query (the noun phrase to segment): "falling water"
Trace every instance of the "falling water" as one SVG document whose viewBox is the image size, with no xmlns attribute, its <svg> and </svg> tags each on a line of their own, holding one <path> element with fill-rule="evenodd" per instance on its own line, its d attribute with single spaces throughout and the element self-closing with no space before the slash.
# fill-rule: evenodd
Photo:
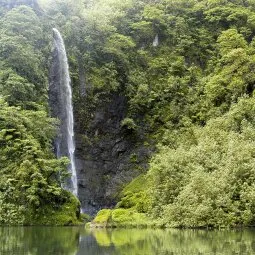
<svg viewBox="0 0 255 255">
<path fill-rule="evenodd" d="M 53 28 L 54 43 L 53 62 L 50 86 L 50 98 L 52 111 L 54 116 L 60 119 L 60 128 L 58 136 L 56 140 L 56 151 L 58 157 L 66 156 L 69 158 L 70 162 L 68 169 L 71 174 L 71 178 L 63 185 L 65 189 L 70 191 L 77 196 L 77 176 L 76 172 L 74 154 L 75 150 L 73 125 L 74 125 L 73 113 L 72 100 L 72 95 L 71 82 L 69 74 L 69 69 L 64 42 L 60 33 L 57 29 Z"/>
<path fill-rule="evenodd" d="M 157 33 L 153 41 L 153 46 L 156 47 L 159 45 L 159 36 Z"/>
</svg>

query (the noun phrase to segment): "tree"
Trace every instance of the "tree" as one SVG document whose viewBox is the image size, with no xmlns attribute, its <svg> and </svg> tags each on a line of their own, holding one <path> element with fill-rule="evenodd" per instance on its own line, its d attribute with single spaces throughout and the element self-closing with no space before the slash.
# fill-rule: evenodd
<svg viewBox="0 0 255 255">
<path fill-rule="evenodd" d="M 60 160 L 54 158 L 51 146 L 51 142 L 55 133 L 56 120 L 48 118 L 45 111 L 36 111 L 21 110 L 20 108 L 8 106 L 3 99 L 0 99 L 0 143 L 1 147 L 0 158 L 0 170 L 1 174 L 0 189 L 0 202 L 7 211 L 2 210 L 0 213 L 1 224 L 15 224 L 30 223 L 35 218 L 38 211 L 43 210 L 46 205 L 52 207 L 62 203 L 68 199 L 59 184 L 60 181 L 58 176 L 66 176 L 66 168 L 68 161 L 64 158 Z M 4 218 L 4 213 L 10 212 L 9 218 Z"/>
</svg>

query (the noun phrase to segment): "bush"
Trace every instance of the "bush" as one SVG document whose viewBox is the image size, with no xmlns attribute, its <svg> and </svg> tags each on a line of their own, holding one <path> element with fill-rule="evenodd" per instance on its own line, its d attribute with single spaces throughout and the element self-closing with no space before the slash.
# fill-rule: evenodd
<svg viewBox="0 0 255 255">
<path fill-rule="evenodd" d="M 255 137 L 255 98 L 241 99 L 237 104 L 233 106 L 230 112 L 221 117 L 210 120 L 205 127 L 194 127 L 194 133 L 196 138 L 196 142 L 186 147 L 180 146 L 176 149 L 172 149 L 166 146 L 162 147 L 159 152 L 153 159 L 150 166 L 149 176 L 152 181 L 152 210 L 149 212 L 156 217 L 163 220 L 166 225 L 182 227 L 218 227 L 248 225 L 253 225 L 255 221 L 254 199 L 252 197 L 255 179 L 254 160 L 255 145 L 253 137 Z"/>
</svg>

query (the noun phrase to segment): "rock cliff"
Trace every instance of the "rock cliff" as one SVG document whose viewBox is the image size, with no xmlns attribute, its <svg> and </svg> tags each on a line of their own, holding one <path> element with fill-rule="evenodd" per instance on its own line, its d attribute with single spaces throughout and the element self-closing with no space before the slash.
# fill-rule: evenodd
<svg viewBox="0 0 255 255">
<path fill-rule="evenodd" d="M 124 96 L 116 92 L 110 99 L 102 102 L 91 114 L 91 118 L 86 129 L 83 128 L 77 115 L 79 115 L 76 107 L 76 164 L 78 175 L 78 181 L 79 197 L 82 207 L 85 212 L 93 215 L 100 209 L 105 207 L 110 208 L 115 205 L 117 196 L 123 186 L 142 171 L 147 168 L 148 157 L 150 153 L 150 149 L 144 146 L 141 139 L 137 135 L 121 126 L 121 122 L 125 116 L 126 112 L 126 101 Z M 86 139 L 83 139 L 85 135 Z"/>
</svg>

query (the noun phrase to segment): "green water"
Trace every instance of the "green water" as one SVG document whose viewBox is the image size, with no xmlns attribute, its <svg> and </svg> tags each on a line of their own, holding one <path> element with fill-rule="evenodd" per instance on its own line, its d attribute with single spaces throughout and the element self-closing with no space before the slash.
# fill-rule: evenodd
<svg viewBox="0 0 255 255">
<path fill-rule="evenodd" d="M 88 231 L 80 227 L 2 227 L 0 230 L 0 254 L 3 255 L 29 255 L 39 254 L 46 255 L 103 255 L 192 255 L 213 254 L 232 255 L 241 254 L 239 255 L 255 254 L 255 229 L 223 231 L 185 230 L 131 230 L 117 229 L 109 231 L 103 230 L 98 230 Z"/>
</svg>

